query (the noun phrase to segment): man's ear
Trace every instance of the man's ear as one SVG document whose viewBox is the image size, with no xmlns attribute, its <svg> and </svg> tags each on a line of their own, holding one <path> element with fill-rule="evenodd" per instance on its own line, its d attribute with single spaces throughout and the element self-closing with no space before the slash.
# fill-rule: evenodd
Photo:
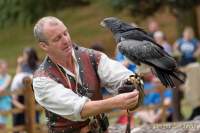
<svg viewBox="0 0 200 133">
<path fill-rule="evenodd" d="M 43 42 L 39 42 L 39 46 L 42 50 L 47 51 L 48 49 L 48 45 L 47 44 Z"/>
</svg>

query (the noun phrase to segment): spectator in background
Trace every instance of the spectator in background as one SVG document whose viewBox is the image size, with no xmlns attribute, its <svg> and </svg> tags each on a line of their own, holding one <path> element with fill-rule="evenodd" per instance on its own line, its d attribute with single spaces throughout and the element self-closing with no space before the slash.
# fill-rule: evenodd
<svg viewBox="0 0 200 133">
<path fill-rule="evenodd" d="M 132 63 L 122 54 L 116 49 L 116 53 L 115 60 L 119 61 L 120 62 L 126 67 L 133 72 L 136 72 L 136 65 Z"/>
<path fill-rule="evenodd" d="M 168 107 L 170 108 L 168 108 L 167 109 L 167 121 L 172 121 L 172 115 L 173 111 L 171 107 L 170 107 L 169 106 L 173 103 L 172 102 L 173 93 L 171 88 L 165 88 L 165 89 L 162 95 L 163 95 L 164 99 L 162 104 L 167 107 Z M 166 52 L 170 55 L 172 55 L 172 48 L 170 44 L 168 43 L 166 38 L 167 38 L 163 32 L 161 31 L 156 31 L 154 34 L 154 40 L 164 48 L 165 52 Z M 160 109 L 156 116 L 155 122 L 156 121 L 160 121 L 162 119 L 160 115 L 162 115 L 164 110 L 162 109 Z"/>
<path fill-rule="evenodd" d="M 167 110 L 165 111 L 162 107 L 160 108 L 146 110 L 142 110 L 138 112 L 134 115 L 140 119 L 142 123 L 157 123 L 162 121 L 163 115 L 164 113 L 166 116 L 166 121 L 171 122 L 172 120 L 172 108 L 170 108 L 170 106 L 172 103 L 172 90 L 169 88 L 168 88 L 163 91 L 164 87 L 157 79 L 152 73 L 153 72 L 147 72 L 149 73 L 145 73 L 143 77 L 144 81 L 144 89 L 145 93 L 144 102 L 144 106 L 148 106 L 162 104 Z M 163 102 L 162 100 L 163 97 Z"/>
<path fill-rule="evenodd" d="M 4 92 L 5 91 L 9 90 L 9 86 L 11 82 L 11 76 L 8 74 L 7 69 L 8 71 L 8 66 L 6 62 L 4 60 L 0 60 L 0 93 Z M 11 97 L 9 96 L 0 96 L 0 111 L 4 111 L 12 109 L 11 108 Z M 6 127 L 7 120 L 7 116 L 0 115 L 0 129 L 2 129 Z"/>
<path fill-rule="evenodd" d="M 150 70 L 149 72 L 147 72 L 143 75 L 144 85 L 144 89 L 145 95 L 144 100 L 143 102 L 144 106 L 150 106 L 156 104 L 160 103 L 159 102 L 159 93 L 156 88 L 157 85 L 155 81 L 154 83 L 153 81 L 155 78 L 155 77 L 151 72 Z M 139 119 L 141 123 L 153 123 L 155 122 L 156 114 L 155 110 L 153 109 L 149 110 L 142 110 L 135 113 L 135 117 Z"/>
<path fill-rule="evenodd" d="M 17 61 L 18 65 L 17 63 L 17 69 L 16 71 L 17 73 L 22 72 L 29 73 L 31 74 L 37 69 L 38 65 L 38 57 L 36 52 L 35 49 L 27 47 L 27 48 L 24 49 L 23 54 L 23 55 L 18 57 Z"/>
<path fill-rule="evenodd" d="M 179 64 L 180 66 L 184 66 L 190 63 L 195 62 L 196 62 L 197 58 L 200 54 L 200 44 L 198 40 L 194 37 L 194 32 L 192 28 L 190 27 L 186 27 L 183 32 L 183 37 L 179 38 L 175 43 L 174 46 L 174 50 L 175 52 L 179 52 L 181 57 L 180 58 Z"/>
<path fill-rule="evenodd" d="M 12 91 L 23 88 L 24 87 L 23 83 L 23 79 L 28 76 L 29 77 L 33 78 L 32 77 L 33 72 L 36 70 L 39 64 L 38 59 L 37 53 L 36 53 L 35 49 L 31 48 L 28 47 L 23 50 L 23 55 L 18 57 L 17 62 L 18 63 L 17 65 L 16 74 L 13 79 L 11 86 L 11 89 Z M 24 109 L 24 96 L 22 95 L 13 95 L 13 101 L 12 99 L 13 106 L 20 109 Z M 20 114 L 15 114 L 13 117 L 13 122 L 14 126 L 15 126 L 19 125 L 24 124 L 25 120 L 24 115 L 24 113 L 18 113 Z M 39 122 L 39 115 L 37 112 L 36 117 L 36 121 Z"/>
<path fill-rule="evenodd" d="M 148 22 L 148 26 L 147 24 L 148 28 L 148 31 L 149 35 L 153 38 L 154 37 L 154 33 L 159 30 L 159 25 L 157 21 L 153 19 L 150 19 Z"/>
<path fill-rule="evenodd" d="M 186 73 L 187 77 L 185 84 L 182 86 L 182 90 L 183 88 L 185 98 L 191 106 L 192 108 L 192 112 L 188 120 L 191 120 L 200 115 L 200 103 L 199 86 L 200 70 L 200 66 L 198 62 L 196 62 L 200 54 L 200 41 L 195 38 L 193 29 L 190 27 L 186 27 L 183 32 L 183 37 L 179 39 L 175 42 L 174 49 L 179 52 L 181 57 L 179 62 L 180 66 L 185 66 L 181 68 L 182 71 Z"/>
<path fill-rule="evenodd" d="M 182 37 L 181 37 L 174 43 L 173 48 L 173 55 L 175 56 L 179 66 L 182 67 L 179 69 L 181 69 L 187 65 L 191 63 L 193 63 L 197 61 L 197 56 L 198 58 L 200 50 L 199 45 L 200 47 L 199 42 L 194 36 L 194 32 L 192 28 L 190 27 L 185 27 L 185 28 L 182 34 Z M 181 85 L 175 80 L 176 88 L 172 90 L 174 95 L 173 99 L 174 105 L 173 103 L 174 113 L 173 119 L 176 120 L 182 120 L 183 118 L 183 116 L 181 112 L 181 101 L 183 97 L 183 93 L 179 86 Z"/>
<path fill-rule="evenodd" d="M 171 55 L 172 53 L 172 49 L 171 45 L 167 42 L 166 37 L 162 31 L 156 31 L 154 34 L 154 39 L 156 42 L 157 43 L 161 45 L 167 53 Z"/>
<path fill-rule="evenodd" d="M 14 90 L 19 88 L 23 88 L 23 84 L 22 81 L 24 77 L 29 76 L 31 77 L 33 73 L 36 69 L 38 66 L 38 57 L 36 52 L 35 49 L 31 48 L 28 47 L 23 50 L 23 52 L 22 56 L 19 56 L 17 60 L 17 65 L 15 78 L 14 76 L 11 87 L 11 90 Z"/>
</svg>

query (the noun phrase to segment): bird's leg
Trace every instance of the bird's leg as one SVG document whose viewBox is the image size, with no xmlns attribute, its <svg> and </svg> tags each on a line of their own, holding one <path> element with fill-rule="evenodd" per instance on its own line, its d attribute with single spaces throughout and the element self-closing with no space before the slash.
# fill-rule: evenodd
<svg viewBox="0 0 200 133">
<path fill-rule="evenodd" d="M 144 84 L 142 79 L 140 75 L 136 73 L 132 75 L 128 78 L 128 82 L 134 85 L 134 86 L 139 92 L 139 96 L 138 103 L 134 108 L 130 109 L 129 110 L 129 111 L 133 111 L 134 110 L 140 105 L 143 103 L 144 93 L 144 87 L 143 89 Z"/>
<path fill-rule="evenodd" d="M 128 80 L 130 82 L 133 84 L 135 85 L 133 86 L 143 85 L 143 80 L 141 79 L 141 75 L 136 73 L 135 73 L 129 77 Z"/>
</svg>

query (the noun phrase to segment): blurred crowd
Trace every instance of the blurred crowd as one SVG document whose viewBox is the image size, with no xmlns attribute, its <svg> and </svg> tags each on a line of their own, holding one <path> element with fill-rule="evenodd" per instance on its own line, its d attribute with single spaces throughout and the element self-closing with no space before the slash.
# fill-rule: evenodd
<svg viewBox="0 0 200 133">
<path fill-rule="evenodd" d="M 9 69 L 7 62 L 4 60 L 0 60 L 0 94 L 1 92 L 12 91 L 16 91 L 20 89 L 23 89 L 24 87 L 23 79 L 26 77 L 28 77 L 32 78 L 32 75 L 33 73 L 37 68 L 39 64 L 39 61 L 38 56 L 35 49 L 28 47 L 26 49 L 25 47 L 22 53 L 17 59 L 16 73 L 12 79 L 11 81 L 11 75 L 8 74 L 8 67 Z M 12 96 L 0 96 L 0 109 L 1 111 L 5 111 L 9 110 L 13 108 L 23 109 L 27 108 L 24 105 L 25 101 L 24 100 L 24 95 L 18 95 L 14 93 L 13 94 Z M 25 114 L 24 112 L 22 113 L 17 113 L 13 114 L 12 118 L 13 122 L 12 121 L 13 126 L 17 126 L 25 124 Z M 2 129 L 6 127 L 6 125 L 8 122 L 8 116 L 4 116 L 0 115 L 0 126 Z M 36 112 L 36 122 L 39 122 L 39 114 L 40 113 Z"/>
<path fill-rule="evenodd" d="M 190 120 L 199 115 L 200 115 L 200 97 L 198 79 L 200 79 L 200 67 L 198 61 L 200 54 L 200 44 L 199 40 L 195 37 L 193 29 L 189 26 L 184 29 L 182 33 L 182 36 L 175 41 L 173 45 L 168 42 L 167 34 L 163 32 L 160 28 L 159 23 L 154 20 L 150 20 L 148 23 L 148 33 L 159 45 L 163 46 L 164 50 L 170 55 L 171 55 L 177 60 L 178 64 L 180 70 L 186 73 L 187 77 L 186 83 L 183 85 L 177 85 L 177 88 L 179 88 L 179 93 L 185 97 L 192 108 L 192 112 L 189 118 L 184 118 Z M 144 87 L 145 91 L 144 106 L 161 105 L 165 107 L 159 107 L 155 109 L 142 110 L 134 112 L 132 115 L 132 118 L 138 118 L 140 123 L 158 123 L 162 121 L 164 116 L 165 116 L 164 120 L 170 122 L 174 121 L 173 117 L 174 109 L 172 105 L 175 104 L 173 99 L 174 95 L 173 88 L 165 88 L 156 77 L 152 74 L 150 69 L 145 69 L 145 73 L 143 73 Z M 21 55 L 17 59 L 16 73 L 12 79 L 11 76 L 8 72 L 9 67 L 6 61 L 2 59 L 0 61 L 0 93 L 7 91 L 14 91 L 23 88 L 23 79 L 27 76 L 31 78 L 33 73 L 39 65 L 39 60 L 35 49 L 29 47 L 24 49 Z M 11 96 L 0 96 L 0 110 L 2 111 L 9 110 L 15 108 L 24 109 L 24 95 L 13 95 Z M 116 49 L 115 60 L 119 61 L 131 71 L 140 73 L 142 68 L 139 67 L 132 63 L 128 60 Z M 25 123 L 25 117 L 24 113 L 13 114 L 13 126 L 20 125 Z M 105 52 L 103 44 L 97 42 L 92 45 L 91 48 L 102 52 Z M 8 118 L 7 116 L 0 115 L 0 128 L 5 128 Z M 119 124 L 127 124 L 127 119 L 126 115 L 123 115 L 118 118 L 116 122 Z M 106 88 L 102 88 L 102 92 L 105 97 L 109 97 L 109 92 L 107 92 Z M 39 122 L 40 113 L 36 112 L 36 122 Z"/>
</svg>

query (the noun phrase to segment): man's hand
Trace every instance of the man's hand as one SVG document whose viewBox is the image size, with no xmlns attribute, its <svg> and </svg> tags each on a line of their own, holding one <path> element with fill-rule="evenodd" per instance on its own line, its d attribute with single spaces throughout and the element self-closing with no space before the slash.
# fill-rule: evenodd
<svg viewBox="0 0 200 133">
<path fill-rule="evenodd" d="M 119 94 L 113 97 L 101 100 L 97 100 L 91 101 L 86 102 L 81 112 L 80 113 L 82 118 L 86 118 L 90 116 L 98 115 L 99 113 L 103 113 L 111 111 L 114 109 L 124 109 L 133 110 L 139 106 L 142 102 L 143 96 L 143 84 L 140 83 L 142 82 L 136 82 L 138 81 L 140 81 L 141 78 L 136 75 L 129 76 L 131 80 L 135 79 L 132 77 L 135 76 L 136 80 L 134 83 L 130 82 L 129 79 L 123 83 L 126 83 L 120 87 L 123 92 L 121 92 L 121 94 L 119 89 Z"/>
<path fill-rule="evenodd" d="M 86 118 L 90 116 L 98 115 L 99 113 L 103 113 L 111 111 L 114 109 L 129 109 L 136 108 L 134 107 L 138 104 L 139 92 L 136 90 L 133 91 L 128 93 L 123 93 L 110 98 L 105 99 L 101 100 L 90 101 L 86 102 L 80 114 L 82 118 Z"/>
<path fill-rule="evenodd" d="M 118 90 L 119 94 L 124 93 L 131 92 L 137 90 L 139 94 L 137 95 L 139 95 L 138 98 L 138 104 L 133 108 L 130 109 L 133 110 L 143 103 L 144 92 L 143 87 L 143 81 L 140 76 L 140 74 L 139 76 L 136 72 L 135 74 L 130 76 L 126 81 L 125 80 L 123 84 Z"/>
<path fill-rule="evenodd" d="M 138 103 L 139 93 L 137 90 L 134 90 L 134 91 L 126 93 L 120 94 L 116 96 L 115 95 L 115 99 L 118 104 L 120 109 L 131 109 L 135 107 Z"/>
</svg>

